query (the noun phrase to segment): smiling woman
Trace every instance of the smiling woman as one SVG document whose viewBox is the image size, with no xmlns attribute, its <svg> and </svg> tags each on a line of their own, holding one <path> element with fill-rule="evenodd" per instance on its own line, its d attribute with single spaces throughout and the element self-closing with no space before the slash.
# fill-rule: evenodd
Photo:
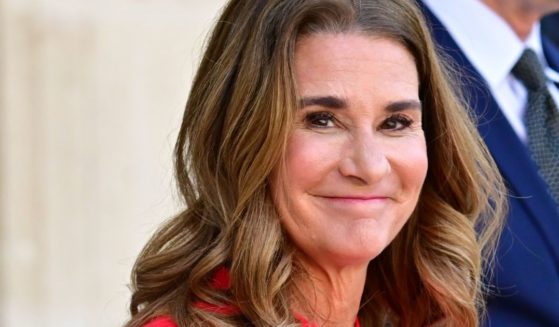
<svg viewBox="0 0 559 327">
<path fill-rule="evenodd" d="M 459 100 L 451 88 L 414 1 L 287 0 L 247 1 L 231 0 L 213 32 L 188 100 L 176 149 L 176 174 L 187 208 L 161 228 L 141 253 L 133 272 L 132 318 L 126 326 L 286 326 L 297 323 L 306 326 L 431 326 L 477 326 L 483 307 L 482 269 L 486 267 L 501 224 L 504 191 L 500 177 Z"/>
<path fill-rule="evenodd" d="M 271 187 L 282 225 L 298 250 L 295 257 L 313 278 L 313 282 L 297 281 L 304 294 L 312 294 L 315 288 L 343 299 L 343 305 L 332 306 L 329 302 L 333 296 L 306 296 L 303 300 L 314 304 L 308 313 L 297 301 L 291 305 L 294 310 L 305 313 L 323 324 L 325 319 L 349 325 L 358 312 L 369 262 L 379 255 L 394 238 L 411 215 L 416 206 L 427 171 L 427 154 L 424 134 L 421 125 L 421 111 L 419 96 L 419 82 L 413 58 L 403 45 L 388 38 L 374 37 L 358 32 L 310 35 L 299 40 L 295 53 L 295 80 L 303 105 L 295 114 L 295 125 L 288 138 L 284 164 L 273 180 Z"/>
<path fill-rule="evenodd" d="M 284 171 L 276 176 L 271 188 L 276 194 L 276 203 L 283 226 L 297 246 L 310 259 L 309 266 L 319 266 L 324 269 L 360 266 L 359 271 L 363 278 L 368 262 L 377 256 L 398 233 L 415 208 L 427 170 L 427 154 L 424 135 L 421 126 L 421 111 L 419 106 L 399 106 L 397 111 L 391 109 L 396 104 L 419 104 L 419 83 L 413 58 L 402 45 L 387 38 L 376 38 L 355 32 L 353 33 L 313 35 L 300 39 L 295 54 L 295 74 L 299 95 L 305 104 L 295 115 L 295 124 L 287 142 Z"/>
</svg>

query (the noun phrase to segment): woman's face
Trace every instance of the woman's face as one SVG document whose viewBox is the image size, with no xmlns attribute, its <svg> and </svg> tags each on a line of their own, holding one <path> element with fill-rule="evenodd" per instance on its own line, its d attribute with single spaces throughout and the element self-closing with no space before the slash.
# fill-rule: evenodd
<svg viewBox="0 0 559 327">
<path fill-rule="evenodd" d="M 347 34 L 318 34 L 305 37 L 298 42 L 295 54 L 296 87 L 301 100 L 294 128 L 289 137 L 286 155 L 285 170 L 277 168 L 272 185 L 275 203 L 284 228 L 305 258 L 317 264 L 341 267 L 366 264 L 375 257 L 391 242 L 410 216 L 416 205 L 427 170 L 426 144 L 421 124 L 422 111 L 418 93 L 418 77 L 413 57 L 401 44 L 386 38 L 351 33 Z"/>
</svg>

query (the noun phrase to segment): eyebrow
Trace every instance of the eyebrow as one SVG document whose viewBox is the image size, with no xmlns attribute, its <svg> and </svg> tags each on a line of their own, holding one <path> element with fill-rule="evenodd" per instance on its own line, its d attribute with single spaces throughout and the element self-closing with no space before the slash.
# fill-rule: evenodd
<svg viewBox="0 0 559 327">
<path fill-rule="evenodd" d="M 411 109 L 419 110 L 421 111 L 422 110 L 422 106 L 420 101 L 416 100 L 404 100 L 402 101 L 397 101 L 390 103 L 386 106 L 386 111 L 393 113 Z"/>
<path fill-rule="evenodd" d="M 307 106 L 311 106 L 315 105 L 327 108 L 334 109 L 342 109 L 347 107 L 347 100 L 333 96 L 316 96 L 314 97 L 304 97 L 300 102 L 300 108 L 303 108 Z M 385 106 L 385 110 L 392 113 L 398 112 L 411 109 L 421 110 L 422 108 L 421 102 L 418 100 L 403 100 L 392 102 Z"/>
<path fill-rule="evenodd" d="M 300 102 L 300 108 L 305 108 L 303 107 L 315 105 L 327 108 L 336 109 L 341 109 L 347 107 L 347 100 L 333 96 L 317 96 L 315 97 L 307 97 L 303 98 Z"/>
</svg>

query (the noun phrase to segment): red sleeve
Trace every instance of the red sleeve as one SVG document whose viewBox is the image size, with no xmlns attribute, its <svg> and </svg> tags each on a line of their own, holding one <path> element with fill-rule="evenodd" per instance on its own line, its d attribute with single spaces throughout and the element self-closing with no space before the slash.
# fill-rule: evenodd
<svg viewBox="0 0 559 327">
<path fill-rule="evenodd" d="M 237 306 L 231 304 L 215 305 L 199 301 L 193 303 L 193 306 L 205 311 L 225 315 L 236 315 L 241 313 Z M 226 290 L 230 288 L 231 281 L 229 271 L 226 267 L 219 267 L 214 274 L 211 283 L 212 287 L 219 290 Z M 166 316 L 155 317 L 142 327 L 179 327 L 173 320 Z"/>
<path fill-rule="evenodd" d="M 148 322 L 144 327 L 178 327 L 170 318 L 166 317 L 158 317 Z"/>
</svg>

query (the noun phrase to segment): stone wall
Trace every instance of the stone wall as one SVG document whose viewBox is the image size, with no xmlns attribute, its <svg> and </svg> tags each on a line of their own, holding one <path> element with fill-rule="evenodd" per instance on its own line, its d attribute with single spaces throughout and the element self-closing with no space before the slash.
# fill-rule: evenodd
<svg viewBox="0 0 559 327">
<path fill-rule="evenodd" d="M 0 327 L 54 326 L 119 326 L 126 320 L 129 295 L 127 285 L 134 258 L 158 224 L 180 207 L 172 180 L 171 164 L 173 143 L 178 130 L 189 84 L 208 30 L 224 2 L 219 0 L 0 0 L 0 318 Z"/>
</svg>

